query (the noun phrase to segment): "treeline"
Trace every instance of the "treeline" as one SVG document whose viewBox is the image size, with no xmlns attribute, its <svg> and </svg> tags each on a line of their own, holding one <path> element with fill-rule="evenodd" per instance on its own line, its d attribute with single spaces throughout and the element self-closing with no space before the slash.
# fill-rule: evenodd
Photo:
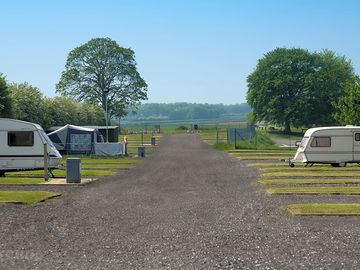
<svg viewBox="0 0 360 270">
<path fill-rule="evenodd" d="M 246 114 L 252 109 L 245 103 L 241 104 L 230 105 L 218 104 L 208 104 L 186 103 L 182 103 L 149 103 L 140 105 L 136 111 L 129 113 L 125 120 L 133 120 L 137 121 L 152 120 L 180 120 L 203 119 L 214 119 L 241 115 L 246 118 Z"/>
<path fill-rule="evenodd" d="M 104 111 L 99 107 L 85 103 L 77 102 L 69 98 L 61 96 L 51 98 L 45 97 L 43 95 L 38 88 L 25 83 L 15 84 L 17 83 L 9 84 L 7 83 L 4 76 L 0 73 L 0 117 L 7 117 L 31 122 L 39 124 L 45 129 L 52 126 L 61 126 L 70 123 L 76 125 L 100 125 L 104 124 Z"/>
</svg>

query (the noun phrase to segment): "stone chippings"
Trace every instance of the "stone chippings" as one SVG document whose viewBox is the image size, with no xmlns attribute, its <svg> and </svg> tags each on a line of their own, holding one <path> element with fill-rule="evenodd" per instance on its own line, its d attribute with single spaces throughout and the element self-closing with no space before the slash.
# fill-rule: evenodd
<svg viewBox="0 0 360 270">
<path fill-rule="evenodd" d="M 197 135 L 165 136 L 152 156 L 147 158 L 133 169 L 118 176 L 105 178 L 90 185 L 79 187 L 50 187 L 64 192 L 63 196 L 34 206 L 0 205 L 0 269 L 359 269 L 360 218 L 314 217 L 289 217 L 277 209 L 280 205 L 299 202 L 359 202 L 358 197 L 296 196 L 267 196 L 263 188 L 256 184 L 258 173 L 256 169 L 246 167 L 244 163 L 234 160 L 224 152 L 216 151 L 202 142 Z"/>
</svg>

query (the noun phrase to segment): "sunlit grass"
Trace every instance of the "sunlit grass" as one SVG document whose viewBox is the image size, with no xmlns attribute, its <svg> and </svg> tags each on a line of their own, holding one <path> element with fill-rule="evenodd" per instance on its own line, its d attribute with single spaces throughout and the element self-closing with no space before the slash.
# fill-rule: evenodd
<svg viewBox="0 0 360 270">
<path fill-rule="evenodd" d="M 308 172 L 322 172 L 327 171 L 343 173 L 342 172 L 356 171 L 360 171 L 360 167 L 359 166 L 353 167 L 334 167 L 330 166 L 308 167 L 303 167 L 291 168 L 290 166 L 283 168 L 259 168 L 260 172 L 264 173 L 279 172 L 283 173 L 284 172 L 291 172 L 295 173 Z"/>
<path fill-rule="evenodd" d="M 282 209 L 286 211 L 291 215 L 295 216 L 299 215 L 314 216 L 320 215 L 333 216 L 356 216 L 360 215 L 360 204 L 354 203 L 347 204 L 339 203 L 306 203 L 304 204 L 293 204 L 282 207 Z"/>
<path fill-rule="evenodd" d="M 359 173 L 358 171 L 337 171 L 333 170 L 321 171 L 305 171 L 307 170 L 301 171 L 291 171 L 290 169 L 287 171 L 272 172 L 266 173 L 262 173 L 261 176 L 262 179 L 276 178 L 285 177 L 297 177 L 295 178 L 304 177 L 356 177 L 360 174 Z"/>
<path fill-rule="evenodd" d="M 360 186 L 329 186 L 331 187 L 325 186 L 316 186 L 312 187 L 277 187 L 265 189 L 268 194 L 283 195 L 359 195 L 360 193 Z"/>
<path fill-rule="evenodd" d="M 26 178 L 8 177 L 0 177 L 0 185 L 5 185 L 9 184 L 10 185 L 17 184 L 21 185 L 32 184 L 39 184 L 45 182 L 44 178 L 39 178 L 41 177 L 35 178 Z"/>
<path fill-rule="evenodd" d="M 321 184 L 325 185 L 344 184 L 358 184 L 360 183 L 360 179 L 354 179 L 350 178 L 346 179 L 306 179 L 302 178 L 304 179 L 273 179 L 263 180 L 257 181 L 260 183 L 264 185 L 310 185 Z"/>
<path fill-rule="evenodd" d="M 46 200 L 61 195 L 61 193 L 50 192 L 44 191 L 0 191 L 0 203 L 15 203 L 28 204 L 32 204 Z"/>
<path fill-rule="evenodd" d="M 109 170 L 82 170 L 81 172 L 81 176 L 84 177 L 104 176 L 111 176 L 116 175 L 116 172 Z M 41 175 L 45 172 L 42 170 L 37 170 L 33 171 L 26 171 L 10 172 L 6 173 L 6 175 L 23 176 L 27 175 L 32 176 L 36 176 Z M 55 177 L 64 177 L 66 176 L 66 172 L 63 170 L 54 170 L 53 173 Z"/>
</svg>

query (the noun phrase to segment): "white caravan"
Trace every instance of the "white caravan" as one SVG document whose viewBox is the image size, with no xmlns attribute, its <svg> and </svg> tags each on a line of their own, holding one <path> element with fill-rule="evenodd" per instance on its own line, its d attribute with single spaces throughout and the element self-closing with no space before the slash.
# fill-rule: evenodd
<svg viewBox="0 0 360 270">
<path fill-rule="evenodd" d="M 311 128 L 306 131 L 302 140 L 298 148 L 294 158 L 290 163 L 291 167 L 295 165 L 291 162 L 302 162 L 311 165 L 315 163 L 319 163 L 330 164 L 335 167 L 344 167 L 348 163 L 360 163 L 360 126 L 336 126 L 334 127 L 329 127 Z"/>
<path fill-rule="evenodd" d="M 33 123 L 17 120 L 4 118 L 0 118 L 0 176 L 4 176 L 5 171 L 28 170 L 44 168 L 44 144 L 47 144 L 48 158 L 48 168 L 51 169 L 60 167 L 60 163 L 62 157 L 51 141 L 43 130 L 41 126 Z"/>
</svg>

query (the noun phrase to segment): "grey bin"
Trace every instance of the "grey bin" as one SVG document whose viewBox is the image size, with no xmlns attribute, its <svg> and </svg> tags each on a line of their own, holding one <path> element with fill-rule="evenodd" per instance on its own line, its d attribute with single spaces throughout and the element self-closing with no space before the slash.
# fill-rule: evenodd
<svg viewBox="0 0 360 270">
<path fill-rule="evenodd" d="M 69 183 L 80 183 L 81 181 L 81 162 L 80 158 L 67 158 L 66 163 L 66 182 Z"/>
<path fill-rule="evenodd" d="M 145 157 L 145 147 L 138 147 L 138 157 Z"/>
<path fill-rule="evenodd" d="M 155 137 L 151 137 L 151 145 L 156 145 L 156 138 Z"/>
</svg>

